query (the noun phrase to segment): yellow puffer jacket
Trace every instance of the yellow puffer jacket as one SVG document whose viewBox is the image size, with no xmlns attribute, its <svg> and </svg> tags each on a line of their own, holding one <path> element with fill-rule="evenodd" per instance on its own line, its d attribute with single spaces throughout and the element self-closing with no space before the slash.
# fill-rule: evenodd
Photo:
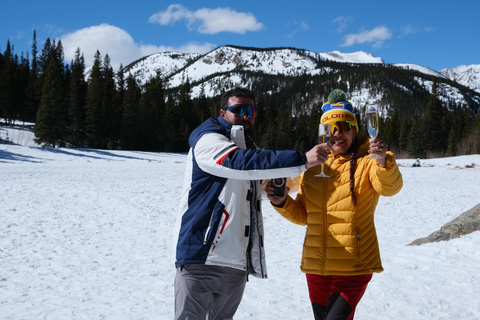
<svg viewBox="0 0 480 320">
<path fill-rule="evenodd" d="M 302 174 L 298 194 L 294 201 L 289 195 L 283 207 L 274 207 L 284 217 L 294 223 L 307 226 L 306 234 L 304 242 L 301 269 L 305 273 L 325 275 L 356 275 L 384 271 L 381 262 L 379 246 L 374 223 L 374 212 L 380 196 L 392 196 L 399 192 L 403 185 L 402 176 L 396 163 L 394 156 L 391 152 L 387 152 L 387 163 L 385 168 L 379 167 L 376 160 L 367 159 L 369 144 L 366 136 L 357 136 L 360 146 L 356 154 L 355 185 L 354 190 L 357 200 L 357 206 L 353 205 L 350 189 L 350 157 L 336 156 L 331 155 L 325 166 L 325 172 L 330 178 L 313 177 L 320 173 L 321 167 L 317 166 L 308 170 Z"/>
</svg>

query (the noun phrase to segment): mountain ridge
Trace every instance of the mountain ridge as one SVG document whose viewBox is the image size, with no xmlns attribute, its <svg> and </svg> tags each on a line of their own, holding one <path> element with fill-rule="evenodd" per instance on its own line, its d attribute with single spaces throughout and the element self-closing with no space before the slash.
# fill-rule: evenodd
<svg viewBox="0 0 480 320">
<path fill-rule="evenodd" d="M 160 72 L 164 81 L 165 88 L 172 89 L 178 88 L 188 80 L 191 85 L 191 91 L 192 97 L 197 97 L 203 94 L 208 97 L 219 95 L 226 88 L 238 85 L 243 86 L 251 86 L 255 80 L 250 79 L 253 73 L 256 77 L 275 77 L 285 79 L 295 78 L 307 75 L 314 77 L 334 74 L 346 68 L 361 68 L 365 66 L 375 68 L 396 68 L 409 73 L 414 80 L 425 91 L 431 92 L 435 82 L 439 82 L 443 93 L 445 102 L 452 101 L 466 105 L 469 99 L 457 88 L 463 86 L 478 93 L 475 99 L 480 103 L 480 65 L 462 66 L 436 71 L 424 66 L 406 63 L 387 64 L 382 59 L 364 51 L 345 53 L 338 51 L 323 53 L 316 53 L 308 50 L 289 47 L 267 48 L 244 47 L 232 45 L 224 45 L 216 48 L 206 54 L 199 54 L 172 52 L 161 52 L 150 55 L 133 62 L 123 69 L 124 75 L 132 74 L 141 85 Z M 355 102 L 360 103 L 373 100 L 380 101 L 378 94 L 370 92 Z M 281 84 L 276 86 L 277 90 L 281 90 Z M 287 80 L 278 81 L 286 84 Z M 401 90 L 413 90 L 405 88 Z"/>
</svg>

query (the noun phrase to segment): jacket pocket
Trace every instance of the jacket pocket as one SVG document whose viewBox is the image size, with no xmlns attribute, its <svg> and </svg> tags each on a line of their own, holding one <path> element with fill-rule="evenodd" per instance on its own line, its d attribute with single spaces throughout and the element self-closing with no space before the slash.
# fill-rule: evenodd
<svg viewBox="0 0 480 320">
<path fill-rule="evenodd" d="M 222 216 L 225 206 L 219 200 L 214 207 L 214 208 L 210 217 L 210 220 L 207 227 L 205 231 L 203 242 L 204 245 L 209 245 L 213 243 L 215 235 L 218 229 Z"/>
</svg>

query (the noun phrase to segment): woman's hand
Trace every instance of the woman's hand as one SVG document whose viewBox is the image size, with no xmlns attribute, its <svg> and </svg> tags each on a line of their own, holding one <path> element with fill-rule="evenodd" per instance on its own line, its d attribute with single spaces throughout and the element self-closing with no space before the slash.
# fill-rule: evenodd
<svg viewBox="0 0 480 320">
<path fill-rule="evenodd" d="M 288 193 L 290 189 L 286 186 L 285 188 L 285 192 L 284 196 L 280 197 L 276 196 L 273 195 L 274 191 L 274 189 L 272 185 L 271 186 L 271 181 L 268 181 L 265 187 L 265 192 L 267 193 L 267 197 L 273 205 L 280 207 L 283 207 L 284 204 L 288 195 Z"/>
<path fill-rule="evenodd" d="M 370 147 L 368 151 L 371 154 L 379 156 L 376 159 L 378 163 L 379 166 L 384 168 L 386 165 L 386 154 L 388 146 L 384 140 L 376 138 L 372 138 L 374 139 L 369 139 Z"/>
</svg>

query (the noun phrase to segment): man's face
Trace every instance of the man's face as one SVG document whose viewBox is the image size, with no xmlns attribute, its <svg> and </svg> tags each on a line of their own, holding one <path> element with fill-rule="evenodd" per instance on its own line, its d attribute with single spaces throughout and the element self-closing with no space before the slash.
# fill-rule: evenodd
<svg viewBox="0 0 480 320">
<path fill-rule="evenodd" d="M 241 116 L 234 114 L 229 110 L 225 110 L 221 109 L 219 114 L 225 119 L 232 125 L 242 125 L 247 133 L 251 131 L 254 125 L 255 117 L 248 117 L 248 115 Z M 237 104 L 245 104 L 254 105 L 254 100 L 249 98 L 243 97 L 237 97 L 233 96 L 228 99 L 228 107 Z"/>
</svg>

